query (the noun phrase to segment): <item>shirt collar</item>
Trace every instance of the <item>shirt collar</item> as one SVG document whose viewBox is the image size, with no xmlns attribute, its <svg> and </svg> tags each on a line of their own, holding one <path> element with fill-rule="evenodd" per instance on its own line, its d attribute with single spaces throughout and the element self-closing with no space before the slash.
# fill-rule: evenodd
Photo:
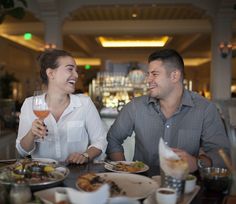
<svg viewBox="0 0 236 204">
<path fill-rule="evenodd" d="M 76 95 L 72 94 L 68 95 L 70 96 L 70 102 L 69 107 L 72 108 L 77 108 L 83 105 L 82 104 L 80 98 L 81 97 L 79 97 Z"/>
<path fill-rule="evenodd" d="M 190 107 L 194 106 L 193 100 L 191 95 L 190 91 L 186 90 L 187 89 L 184 89 L 183 94 L 181 101 L 181 103 L 180 107 L 183 106 L 190 106 Z M 159 106 L 159 100 L 155 98 L 148 96 L 147 99 L 147 104 L 151 104 L 151 103 L 155 104 Z"/>
</svg>

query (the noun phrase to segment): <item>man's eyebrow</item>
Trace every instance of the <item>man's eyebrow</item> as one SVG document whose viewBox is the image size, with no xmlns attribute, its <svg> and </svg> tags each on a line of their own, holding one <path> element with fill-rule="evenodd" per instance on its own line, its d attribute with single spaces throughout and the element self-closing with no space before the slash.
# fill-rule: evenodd
<svg viewBox="0 0 236 204">
<path fill-rule="evenodd" d="M 153 70 L 152 71 L 148 71 L 148 73 L 159 73 L 159 71 Z"/>
</svg>

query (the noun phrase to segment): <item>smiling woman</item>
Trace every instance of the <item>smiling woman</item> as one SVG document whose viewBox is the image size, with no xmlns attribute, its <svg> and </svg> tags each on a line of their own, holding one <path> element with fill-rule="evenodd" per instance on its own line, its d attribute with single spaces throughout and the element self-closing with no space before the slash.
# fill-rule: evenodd
<svg viewBox="0 0 236 204">
<path fill-rule="evenodd" d="M 22 156 L 31 155 L 34 157 L 48 157 L 59 161 L 63 161 L 71 163 L 77 163 L 82 164 L 94 159 L 104 152 L 107 144 L 106 139 L 106 133 L 99 115 L 93 103 L 89 97 L 82 94 L 74 95 L 75 87 L 78 78 L 77 67 L 75 61 L 71 55 L 71 54 L 63 50 L 49 50 L 44 52 L 39 56 L 40 74 L 42 81 L 46 88 L 45 94 L 40 96 L 47 105 L 50 112 L 48 116 L 43 120 L 35 117 L 32 108 L 32 97 L 27 98 L 23 104 L 21 111 L 18 135 L 16 143 L 16 146 L 19 152 Z M 51 140 L 46 139 L 50 137 L 55 139 Z"/>
</svg>

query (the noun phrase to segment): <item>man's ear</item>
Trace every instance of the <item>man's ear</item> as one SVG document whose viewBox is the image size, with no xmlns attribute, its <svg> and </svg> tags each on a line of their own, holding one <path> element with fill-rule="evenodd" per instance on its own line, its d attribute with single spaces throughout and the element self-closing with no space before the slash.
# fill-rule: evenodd
<svg viewBox="0 0 236 204">
<path fill-rule="evenodd" d="M 174 80 L 172 81 L 176 82 L 180 81 L 181 75 L 180 71 L 177 69 L 171 72 L 171 80 Z"/>
<path fill-rule="evenodd" d="M 46 73 L 48 77 L 48 79 L 54 79 L 54 70 L 50 68 L 47 68 Z"/>
</svg>

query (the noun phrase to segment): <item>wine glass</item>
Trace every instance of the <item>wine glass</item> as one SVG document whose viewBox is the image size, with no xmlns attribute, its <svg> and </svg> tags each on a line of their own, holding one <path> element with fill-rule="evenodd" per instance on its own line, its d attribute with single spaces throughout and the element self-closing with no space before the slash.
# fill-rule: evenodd
<svg viewBox="0 0 236 204">
<path fill-rule="evenodd" d="M 47 104 L 45 98 L 45 92 L 40 90 L 41 91 L 34 91 L 33 101 L 32 106 L 34 114 L 42 121 L 44 121 L 44 119 L 48 116 L 50 112 Z M 35 141 L 41 142 L 45 140 L 45 138 L 41 139 L 42 138 L 38 139 Z M 47 140 L 50 140 L 47 138 L 46 136 Z"/>
</svg>

